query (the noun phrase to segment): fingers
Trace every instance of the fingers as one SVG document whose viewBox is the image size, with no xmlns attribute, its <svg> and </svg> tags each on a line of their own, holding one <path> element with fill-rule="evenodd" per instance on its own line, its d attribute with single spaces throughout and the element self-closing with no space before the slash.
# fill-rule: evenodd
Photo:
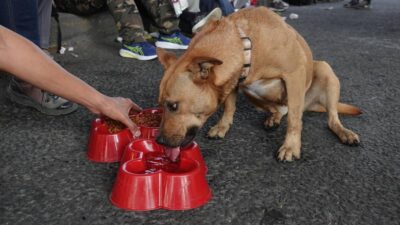
<svg viewBox="0 0 400 225">
<path fill-rule="evenodd" d="M 140 136 L 141 132 L 140 133 L 140 128 L 134 123 L 132 121 L 127 115 L 124 115 L 124 117 L 121 122 L 125 124 L 131 132 L 135 138 Z"/>
<path fill-rule="evenodd" d="M 127 111 L 128 113 L 124 114 L 124 123 L 132 133 L 134 137 L 139 137 L 141 133 L 140 130 L 140 128 L 129 118 L 129 112 L 133 110 L 136 112 L 139 112 L 143 109 L 140 107 L 130 99 L 126 98 L 127 99 L 123 99 L 128 103 L 128 109 Z M 122 120 L 121 122 L 123 122 Z"/>
<path fill-rule="evenodd" d="M 142 108 L 135 103 L 130 99 L 127 99 L 129 103 L 130 107 L 130 110 L 134 110 L 135 112 L 139 112 L 143 110 Z"/>
<path fill-rule="evenodd" d="M 132 110 L 135 111 L 139 112 L 143 109 L 128 98 L 118 97 L 109 97 L 109 99 L 108 104 L 103 105 L 104 108 L 102 109 L 101 114 L 121 122 L 131 131 L 134 137 L 139 137 L 140 135 L 140 128 L 129 118 L 129 114 Z"/>
</svg>

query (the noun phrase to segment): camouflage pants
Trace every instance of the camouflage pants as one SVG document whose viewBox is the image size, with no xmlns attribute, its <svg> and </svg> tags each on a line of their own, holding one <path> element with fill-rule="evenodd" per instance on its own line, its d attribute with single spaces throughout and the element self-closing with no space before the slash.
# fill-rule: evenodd
<svg viewBox="0 0 400 225">
<path fill-rule="evenodd" d="M 92 14 L 98 12 L 106 7 L 105 6 L 106 1 L 104 0 L 54 0 L 54 4 L 55 3 L 58 10 L 62 12 L 71 13 L 83 16 Z"/>
<path fill-rule="evenodd" d="M 139 42 L 145 41 L 144 37 L 145 33 L 143 26 L 150 32 L 157 31 L 161 33 L 169 34 L 177 30 L 179 21 L 175 14 L 173 7 L 170 0 L 55 0 L 58 9 L 63 12 L 73 13 L 79 15 L 88 15 L 99 11 L 104 8 L 106 4 L 115 21 L 119 34 L 123 38 L 124 43 Z"/>
</svg>

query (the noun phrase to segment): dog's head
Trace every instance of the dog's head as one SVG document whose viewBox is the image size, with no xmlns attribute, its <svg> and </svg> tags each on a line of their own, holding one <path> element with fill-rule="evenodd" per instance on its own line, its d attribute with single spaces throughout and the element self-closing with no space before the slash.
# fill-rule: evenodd
<svg viewBox="0 0 400 225">
<path fill-rule="evenodd" d="M 213 67 L 223 64 L 220 60 L 213 58 L 204 58 L 206 57 L 195 58 L 190 62 L 183 62 L 177 63 L 178 60 L 174 54 L 162 50 L 158 50 L 158 56 L 160 61 L 165 68 L 165 73 L 160 85 L 159 103 L 164 109 L 164 114 L 160 129 L 160 133 L 157 141 L 161 144 L 171 147 L 185 146 L 192 142 L 197 132 L 202 126 L 208 118 L 211 115 L 217 110 L 218 104 L 218 89 L 213 82 L 214 72 Z"/>
<path fill-rule="evenodd" d="M 178 59 L 174 54 L 161 49 L 157 49 L 158 58 L 165 70 L 164 75 L 160 84 L 159 103 L 164 109 L 164 116 L 161 124 L 159 136 L 157 140 L 159 143 L 172 147 L 184 146 L 190 143 L 194 138 L 197 132 L 211 115 L 217 110 L 219 104 L 236 85 L 235 81 L 231 79 L 235 74 L 240 76 L 240 71 L 242 66 L 243 48 L 240 37 L 234 28 L 234 24 L 224 19 L 217 21 L 213 21 L 207 24 L 192 40 L 188 50 Z M 221 46 L 221 42 L 230 43 L 226 46 Z"/>
</svg>

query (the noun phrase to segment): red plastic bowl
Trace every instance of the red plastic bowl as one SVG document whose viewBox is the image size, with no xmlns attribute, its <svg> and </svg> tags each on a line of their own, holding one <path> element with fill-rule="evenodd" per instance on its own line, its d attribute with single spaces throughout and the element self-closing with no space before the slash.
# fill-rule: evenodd
<svg viewBox="0 0 400 225">
<path fill-rule="evenodd" d="M 87 156 L 89 160 L 97 162 L 105 162 L 109 163 L 114 162 L 119 162 L 120 159 L 127 144 L 134 140 L 132 133 L 127 129 L 121 131 L 113 134 L 109 132 L 107 126 L 105 122 L 102 118 L 96 118 L 92 123 L 92 125 L 89 139 Z"/>
<path fill-rule="evenodd" d="M 107 126 L 103 118 L 96 118 L 92 123 L 88 146 L 88 150 L 87 155 L 89 160 L 96 162 L 104 162 L 106 163 L 119 162 L 125 148 L 127 144 L 134 140 L 133 136 L 127 128 L 120 131 L 121 132 L 113 133 L 108 132 Z M 158 135 L 159 129 L 158 127 L 153 127 L 139 126 L 141 133 L 140 138 L 144 138 L 149 139 L 154 138 Z M 149 108 L 142 111 L 134 115 L 138 116 L 142 114 L 162 114 L 162 108 Z"/>
<path fill-rule="evenodd" d="M 172 210 L 185 210 L 199 207 L 207 203 L 211 198 L 211 191 L 206 180 L 205 174 L 206 168 L 197 144 L 193 143 L 192 147 L 181 151 L 181 155 L 179 161 L 174 163 L 165 158 L 164 147 L 159 145 L 153 140 L 140 139 L 134 141 L 128 145 L 121 162 L 122 166 L 119 169 L 110 197 L 111 202 L 117 207 L 128 210 L 143 211 L 158 209 L 162 208 Z"/>
<path fill-rule="evenodd" d="M 155 138 L 156 138 L 159 133 L 159 127 L 155 127 L 139 126 L 140 128 L 141 134 L 140 138 L 150 139 Z M 139 116 L 143 114 L 160 114 L 162 117 L 163 112 L 162 108 L 148 108 L 150 109 L 145 109 L 135 115 L 138 116 Z"/>
</svg>

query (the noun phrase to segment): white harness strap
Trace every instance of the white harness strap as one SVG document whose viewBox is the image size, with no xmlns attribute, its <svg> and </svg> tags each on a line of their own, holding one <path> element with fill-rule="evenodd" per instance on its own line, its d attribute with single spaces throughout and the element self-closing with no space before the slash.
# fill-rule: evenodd
<svg viewBox="0 0 400 225">
<path fill-rule="evenodd" d="M 244 49 L 244 62 L 242 70 L 242 72 L 239 78 L 239 82 L 241 82 L 245 80 L 249 72 L 251 64 L 251 58 L 252 42 L 250 38 L 246 36 L 243 30 L 239 27 L 237 27 L 241 38 Z"/>
</svg>

